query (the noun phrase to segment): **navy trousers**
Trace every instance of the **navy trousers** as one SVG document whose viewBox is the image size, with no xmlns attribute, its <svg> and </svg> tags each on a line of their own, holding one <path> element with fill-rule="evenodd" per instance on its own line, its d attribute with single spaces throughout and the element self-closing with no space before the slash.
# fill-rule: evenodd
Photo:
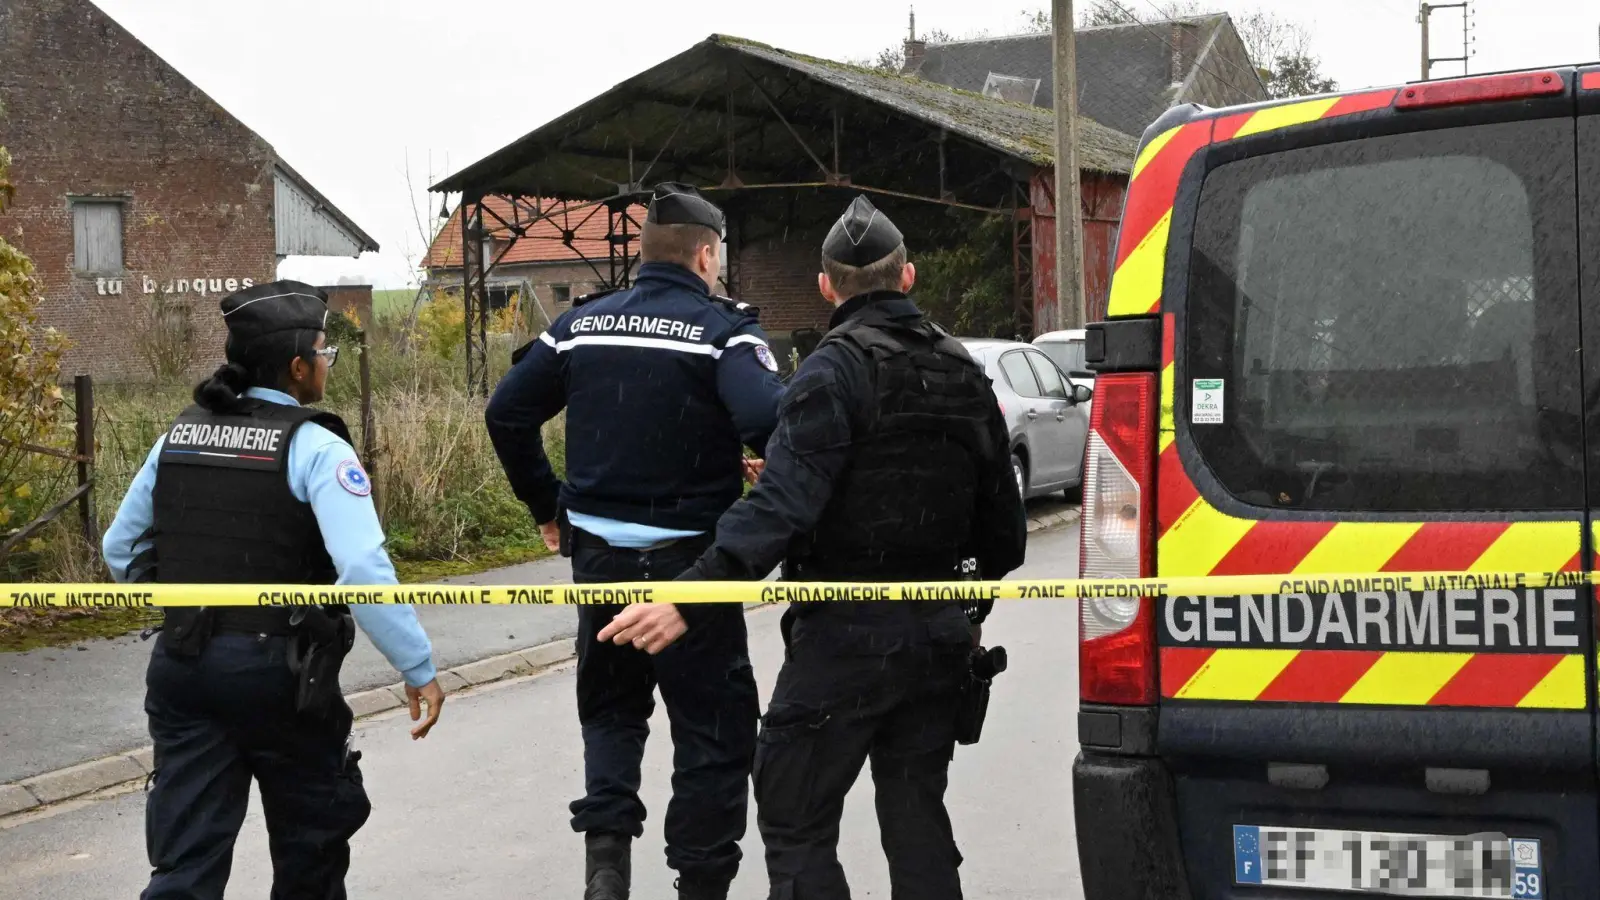
<svg viewBox="0 0 1600 900">
<path fill-rule="evenodd" d="M 354 754 L 346 753 L 353 717 L 342 700 L 326 718 L 312 718 L 294 712 L 296 679 L 285 663 L 289 638 L 223 632 L 214 636 L 198 657 L 175 658 L 166 652 L 163 635 L 157 642 L 148 667 L 145 705 L 154 746 L 155 770 L 148 788 L 145 841 L 153 874 L 141 900 L 221 900 L 230 873 L 234 844 L 247 811 L 252 778 L 259 785 L 274 871 L 270 900 L 344 900 L 350 837 L 364 824 L 371 810 Z"/>
<path fill-rule="evenodd" d="M 579 608 L 577 698 L 585 750 L 586 795 L 570 805 L 575 832 L 605 832 L 636 837 L 642 833 L 646 811 L 639 797 L 641 764 L 658 686 L 668 714 L 674 751 L 673 793 L 664 822 L 667 863 L 688 881 L 716 885 L 730 883 L 742 860 L 738 843 L 746 831 L 749 790 L 759 711 L 743 609 L 738 604 L 693 609 L 694 622 L 684 636 L 655 657 L 629 646 L 597 643 L 596 636 L 623 606 L 596 606 Z M 587 535 L 573 549 L 574 580 L 579 583 L 670 580 L 688 568 L 705 548 L 708 539 L 685 540 L 653 552 L 612 548 Z"/>
</svg>

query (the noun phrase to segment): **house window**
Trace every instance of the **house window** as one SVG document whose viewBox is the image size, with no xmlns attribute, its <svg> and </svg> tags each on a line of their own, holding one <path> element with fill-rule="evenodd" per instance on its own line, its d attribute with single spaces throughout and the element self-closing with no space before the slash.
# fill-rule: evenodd
<svg viewBox="0 0 1600 900">
<path fill-rule="evenodd" d="M 115 201 L 75 200 L 72 204 L 74 235 L 74 258 L 76 271 L 89 274 L 121 274 L 123 270 L 123 204 Z"/>
<path fill-rule="evenodd" d="M 563 284 L 557 284 L 551 286 L 555 306 L 562 307 L 570 305 L 571 297 L 571 289 L 569 285 Z"/>
</svg>

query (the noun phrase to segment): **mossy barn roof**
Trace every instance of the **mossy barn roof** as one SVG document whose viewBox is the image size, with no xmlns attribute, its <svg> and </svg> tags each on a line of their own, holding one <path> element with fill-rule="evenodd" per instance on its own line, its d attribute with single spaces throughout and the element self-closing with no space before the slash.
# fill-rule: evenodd
<svg viewBox="0 0 1600 900">
<path fill-rule="evenodd" d="M 1030 176 L 1053 163 L 1054 114 L 1048 110 L 1003 101 L 909 77 L 803 55 L 734 37 L 716 35 L 631 78 L 434 186 L 434 191 L 590 200 L 612 197 L 663 180 L 681 180 L 706 188 L 794 187 L 846 183 L 862 189 L 995 209 L 1010 206 Z M 1133 161 L 1136 140 L 1088 119 L 1079 119 L 1079 165 L 1084 172 L 1126 175 Z"/>
</svg>

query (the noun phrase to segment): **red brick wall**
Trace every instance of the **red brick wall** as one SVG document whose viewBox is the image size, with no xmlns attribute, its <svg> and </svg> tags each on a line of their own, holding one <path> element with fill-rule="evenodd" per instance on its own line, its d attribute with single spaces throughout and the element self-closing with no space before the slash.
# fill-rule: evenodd
<svg viewBox="0 0 1600 900">
<path fill-rule="evenodd" d="M 786 335 L 795 329 L 810 328 L 825 332 L 832 309 L 818 294 L 817 277 L 820 267 L 820 239 L 771 239 L 752 243 L 740 249 L 737 265 L 737 298 L 761 309 L 760 324 L 772 336 Z"/>
<path fill-rule="evenodd" d="M 88 372 L 103 377 L 142 377 L 146 371 L 136 346 L 153 290 L 172 286 L 170 299 L 191 308 L 197 369 L 212 367 L 221 356 L 223 329 L 216 304 L 231 280 L 271 281 L 276 269 L 272 200 L 272 150 L 268 145 L 86 0 L 31 0 L 0 5 L 0 141 L 13 155 L 17 205 L 0 220 L 5 237 L 34 259 L 42 289 L 41 319 L 65 331 L 74 343 L 62 373 Z M 73 225 L 68 196 L 111 195 L 124 200 L 124 274 L 121 294 L 73 271 Z"/>
<path fill-rule="evenodd" d="M 323 286 L 322 290 L 327 293 L 330 313 L 353 311 L 359 321 L 365 325 L 371 325 L 372 318 L 373 289 L 371 285 L 341 285 L 337 286 Z"/>
</svg>

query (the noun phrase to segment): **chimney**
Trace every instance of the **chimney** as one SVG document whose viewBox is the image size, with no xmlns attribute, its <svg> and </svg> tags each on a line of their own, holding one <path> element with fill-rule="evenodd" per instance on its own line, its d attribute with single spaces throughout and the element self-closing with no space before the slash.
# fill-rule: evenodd
<svg viewBox="0 0 1600 900">
<path fill-rule="evenodd" d="M 1200 46 L 1200 26 L 1192 20 L 1175 19 L 1171 22 L 1172 28 L 1171 84 L 1180 84 L 1185 80 L 1198 57 Z"/>
<path fill-rule="evenodd" d="M 902 72 L 906 74 L 915 74 L 919 71 L 924 59 L 927 45 L 926 41 L 917 39 L 915 25 L 915 15 L 913 6 L 910 13 L 910 24 L 908 36 L 903 49 L 904 60 Z"/>
</svg>

